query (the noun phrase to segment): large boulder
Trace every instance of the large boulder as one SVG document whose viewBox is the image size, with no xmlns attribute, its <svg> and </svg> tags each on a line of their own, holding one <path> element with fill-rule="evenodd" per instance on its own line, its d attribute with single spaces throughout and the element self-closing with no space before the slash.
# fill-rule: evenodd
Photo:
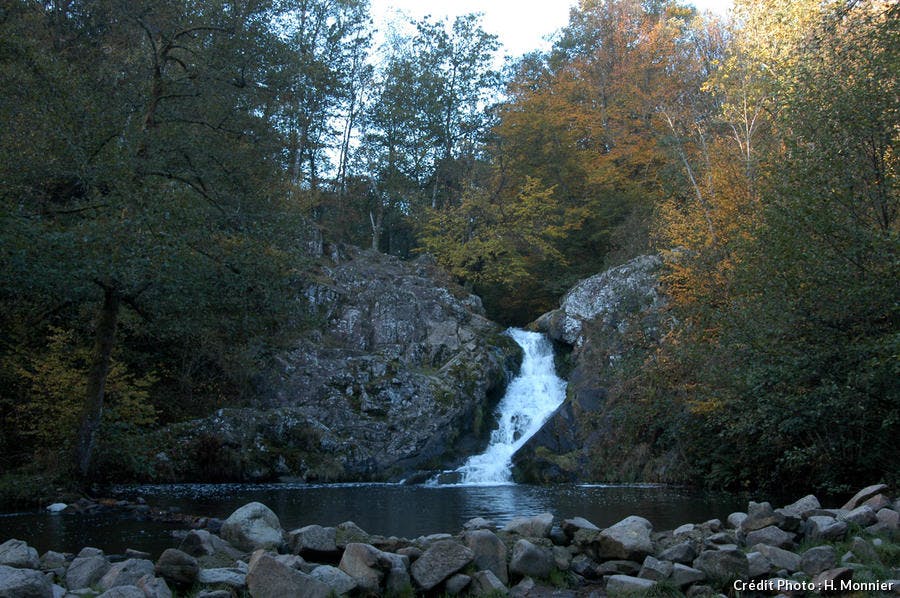
<svg viewBox="0 0 900 598">
<path fill-rule="evenodd" d="M 309 575 L 328 586 L 338 595 L 348 594 L 357 588 L 358 584 L 352 577 L 340 569 L 329 565 L 320 565 L 311 571 Z"/>
<path fill-rule="evenodd" d="M 0 565 L 22 568 L 37 569 L 40 567 L 40 560 L 36 549 L 29 546 L 26 542 L 15 539 L 11 539 L 0 545 Z"/>
<path fill-rule="evenodd" d="M 302 528 L 288 532 L 287 536 L 289 545 L 294 553 L 305 557 L 309 556 L 316 557 L 324 556 L 328 557 L 339 554 L 336 540 L 338 531 L 333 527 L 325 527 L 318 525 L 309 525 Z"/>
<path fill-rule="evenodd" d="M 299 571 L 282 562 L 273 556 L 261 549 L 253 553 L 246 578 L 248 590 L 253 598 L 280 598 L 288 596 L 301 596 L 305 598 L 328 598 L 334 595 L 332 588 L 321 581 Z"/>
<path fill-rule="evenodd" d="M 249 552 L 260 548 L 271 549 L 279 547 L 283 541 L 283 531 L 277 515 L 270 509 L 261 503 L 257 502 L 251 502 L 239 508 L 230 515 L 223 524 L 221 531 L 222 537 L 236 547 Z"/>
<path fill-rule="evenodd" d="M 544 513 L 539 515 L 531 516 L 515 517 L 505 525 L 502 531 L 516 534 L 520 536 L 534 538 L 544 538 L 549 536 L 553 523 L 553 515 L 550 513 Z"/>
<path fill-rule="evenodd" d="M 471 562 L 475 555 L 471 549 L 453 540 L 441 540 L 431 545 L 411 566 L 412 579 L 416 582 L 417 586 L 425 590 L 430 590 L 449 577 L 460 570 Z"/>
<path fill-rule="evenodd" d="M 136 585 L 139 580 L 145 576 L 153 577 L 155 572 L 154 562 L 144 559 L 126 559 L 128 560 L 113 564 L 106 573 L 99 581 L 97 585 L 104 591 L 117 586 L 125 586 Z"/>
<path fill-rule="evenodd" d="M 507 547 L 497 535 L 485 528 L 466 532 L 463 536 L 464 543 L 473 551 L 473 563 L 478 570 L 490 570 L 504 584 L 508 584 Z"/>
<path fill-rule="evenodd" d="M 196 558 L 180 550 L 171 548 L 165 550 L 158 559 L 155 568 L 156 574 L 163 578 L 174 586 L 179 587 L 190 587 L 196 582 L 199 571 L 199 565 Z"/>
<path fill-rule="evenodd" d="M 107 573 L 111 566 L 109 562 L 104 556 L 98 555 L 90 555 L 86 556 L 79 556 L 74 559 L 67 569 L 65 576 L 66 585 L 71 590 L 89 588 L 95 584 Z"/>
<path fill-rule="evenodd" d="M 54 598 L 52 585 L 46 575 L 38 571 L 4 565 L 0 565 L 0 598 Z"/>
<path fill-rule="evenodd" d="M 749 579 L 749 562 L 746 555 L 735 547 L 731 549 L 707 550 L 702 552 L 694 562 L 693 566 L 711 579 L 725 581 L 735 579 Z"/>
<path fill-rule="evenodd" d="M 514 544 L 509 565 L 510 572 L 521 577 L 547 578 L 555 568 L 555 563 L 552 551 L 547 547 L 536 545 L 524 539 L 520 539 Z"/>
<path fill-rule="evenodd" d="M 382 552 L 370 544 L 350 543 L 345 548 L 338 567 L 353 579 L 362 592 L 378 593 L 385 575 L 382 563 L 383 559 Z"/>
<path fill-rule="evenodd" d="M 652 524 L 646 519 L 636 516 L 631 516 L 601 531 L 596 537 L 596 552 L 598 557 L 602 559 L 619 559 L 637 561 L 643 561 L 645 557 L 653 552 L 653 543 L 651 538 Z"/>
</svg>

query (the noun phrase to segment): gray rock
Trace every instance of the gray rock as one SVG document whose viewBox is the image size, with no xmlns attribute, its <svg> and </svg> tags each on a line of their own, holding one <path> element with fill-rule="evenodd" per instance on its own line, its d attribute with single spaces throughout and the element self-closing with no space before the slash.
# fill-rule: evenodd
<svg viewBox="0 0 900 598">
<path fill-rule="evenodd" d="M 570 566 L 570 570 L 574 573 L 588 580 L 602 580 L 603 574 L 600 570 L 600 565 L 584 554 L 577 554 L 572 560 Z"/>
<path fill-rule="evenodd" d="M 676 562 L 673 566 L 670 578 L 671 583 L 681 588 L 706 580 L 706 574 L 699 570 Z"/>
<path fill-rule="evenodd" d="M 0 565 L 19 568 L 36 569 L 40 568 L 40 560 L 36 549 L 29 546 L 26 542 L 15 539 L 11 539 L 0 545 Z"/>
<path fill-rule="evenodd" d="M 201 590 L 196 596 L 196 598 L 232 598 L 232 592 L 229 590 Z"/>
<path fill-rule="evenodd" d="M 772 566 L 769 560 L 759 552 L 748 552 L 747 556 L 749 571 L 749 578 L 756 579 L 767 575 L 772 571 Z"/>
<path fill-rule="evenodd" d="M 900 513 L 891 509 L 885 508 L 878 511 L 876 515 L 877 519 L 877 523 L 874 525 L 878 526 L 878 531 L 896 532 L 900 527 Z"/>
<path fill-rule="evenodd" d="M 514 544 L 509 566 L 510 572 L 524 577 L 547 578 L 554 569 L 554 561 L 552 551 L 545 547 L 536 545 L 524 539 L 520 539 Z"/>
<path fill-rule="evenodd" d="M 864 502 L 862 506 L 867 506 L 876 512 L 884 508 L 892 508 L 893 504 L 888 496 L 881 494 L 877 494 Z"/>
<path fill-rule="evenodd" d="M 97 583 L 109 570 L 111 565 L 104 556 L 79 556 L 74 559 L 66 571 L 65 579 L 67 587 L 71 590 L 91 587 Z"/>
<path fill-rule="evenodd" d="M 808 495 L 782 508 L 787 513 L 802 518 L 806 517 L 812 512 L 822 508 L 820 502 L 814 495 Z"/>
<path fill-rule="evenodd" d="M 327 565 L 321 565 L 313 569 L 309 575 L 328 586 L 338 595 L 344 594 L 348 594 L 357 588 L 357 582 L 349 575 L 343 571 L 335 567 Z"/>
<path fill-rule="evenodd" d="M 283 541 L 283 531 L 278 517 L 271 509 L 259 502 L 251 502 L 235 510 L 223 523 L 221 534 L 224 539 L 239 549 L 250 551 L 258 549 L 273 549 L 279 547 Z"/>
<path fill-rule="evenodd" d="M 101 589 L 106 590 L 118 586 L 136 585 L 137 581 L 146 575 L 154 576 L 155 570 L 153 562 L 145 559 L 129 559 L 112 565 L 99 581 L 98 585 Z"/>
<path fill-rule="evenodd" d="M 758 544 L 765 544 L 782 548 L 789 548 L 794 544 L 795 534 L 784 531 L 775 526 L 769 526 L 764 528 L 749 532 L 746 536 L 746 545 L 751 546 Z"/>
<path fill-rule="evenodd" d="M 345 549 L 347 545 L 353 543 L 366 544 L 370 544 L 370 535 L 352 521 L 347 521 L 337 525 L 335 533 L 335 541 L 339 549 Z"/>
<path fill-rule="evenodd" d="M 478 570 L 491 570 L 503 584 L 508 584 L 508 577 L 507 558 L 508 552 L 506 546 L 497 535 L 485 528 L 467 532 L 463 536 L 464 543 L 473 551 L 473 563 Z"/>
<path fill-rule="evenodd" d="M 740 529 L 742 522 L 749 516 L 745 513 L 741 512 L 735 512 L 730 514 L 727 518 L 727 523 L 730 528 L 735 529 Z"/>
<path fill-rule="evenodd" d="M 673 563 L 668 561 L 659 560 L 651 556 L 647 556 L 643 563 L 640 571 L 637 577 L 658 581 L 662 581 L 666 579 L 672 574 L 673 568 Z"/>
<path fill-rule="evenodd" d="M 653 544 L 651 539 L 652 525 L 648 520 L 635 516 L 630 516 L 597 534 L 596 552 L 599 557 L 605 559 L 621 559 L 642 561 L 645 557 L 653 552 Z"/>
<path fill-rule="evenodd" d="M 37 571 L 4 565 L 0 565 L 0 598 L 53 598 L 53 592 L 52 585 L 47 576 Z"/>
<path fill-rule="evenodd" d="M 800 555 L 790 551 L 764 544 L 752 546 L 752 550 L 760 553 L 771 563 L 776 570 L 783 569 L 792 573 L 800 570 L 801 559 Z"/>
<path fill-rule="evenodd" d="M 157 577 L 145 576 L 138 580 L 136 585 L 144 594 L 145 598 L 172 598 L 173 595 L 165 580 Z"/>
<path fill-rule="evenodd" d="M 463 525 L 463 530 L 468 531 L 472 531 L 482 529 L 494 530 L 496 526 L 494 522 L 481 517 L 477 517 L 467 521 Z"/>
<path fill-rule="evenodd" d="M 829 588 L 839 588 L 842 581 L 851 581 L 854 573 L 853 569 L 845 567 L 840 567 L 827 570 L 818 574 L 813 578 L 812 583 L 818 588 L 822 588 L 821 592 L 825 592 Z"/>
<path fill-rule="evenodd" d="M 624 575 L 614 575 L 609 577 L 606 587 L 606 592 L 611 595 L 624 595 L 647 592 L 653 589 L 657 582 L 652 580 Z"/>
<path fill-rule="evenodd" d="M 553 523 L 553 515 L 550 513 L 544 513 L 539 515 L 528 517 L 517 517 L 513 519 L 504 526 L 503 531 L 509 533 L 513 533 L 528 538 L 544 538 L 548 537 Z"/>
<path fill-rule="evenodd" d="M 881 564 L 881 562 L 877 552 L 871 544 L 862 538 L 857 536 L 852 539 L 851 544 L 851 549 L 856 556 L 862 559 L 862 562 Z"/>
<path fill-rule="evenodd" d="M 810 548 L 801 555 L 800 569 L 811 577 L 836 566 L 838 560 L 836 551 L 831 545 L 823 545 Z"/>
<path fill-rule="evenodd" d="M 131 558 L 138 559 L 151 560 L 151 556 L 149 552 L 129 548 L 124 551 L 124 557 L 127 559 Z"/>
<path fill-rule="evenodd" d="M 288 596 L 302 596 L 306 598 L 328 598 L 333 595 L 332 587 L 281 562 L 262 549 L 254 552 L 252 557 L 246 579 L 248 590 L 253 598 L 280 598 Z"/>
<path fill-rule="evenodd" d="M 876 523 L 878 519 L 876 514 L 871 507 L 864 505 L 852 510 L 845 514 L 841 515 L 838 519 L 847 523 L 864 527 L 872 525 Z"/>
<path fill-rule="evenodd" d="M 196 559 L 192 556 L 180 550 L 171 548 L 164 551 L 158 560 L 155 566 L 155 573 L 167 581 L 175 586 L 184 587 L 191 586 L 196 582 L 200 567 Z"/>
<path fill-rule="evenodd" d="M 381 559 L 381 551 L 371 545 L 359 543 L 351 543 L 346 546 L 340 562 L 339 568 L 349 575 L 357 584 L 360 590 L 364 592 L 378 592 L 385 574 L 379 566 Z"/>
<path fill-rule="evenodd" d="M 889 488 L 884 484 L 876 484 L 862 489 L 853 496 L 842 508 L 844 510 L 851 511 L 861 505 L 862 503 L 876 495 L 883 492 Z"/>
<path fill-rule="evenodd" d="M 462 593 L 465 588 L 469 586 L 472 580 L 470 576 L 462 574 L 455 574 L 446 581 L 444 587 L 445 593 L 452 596 Z"/>
<path fill-rule="evenodd" d="M 100 556 L 104 556 L 104 552 L 101 549 L 93 547 L 85 547 L 75 556 L 78 557 Z"/>
<path fill-rule="evenodd" d="M 596 569 L 600 576 L 605 576 L 619 574 L 630 576 L 636 576 L 639 574 L 642 564 L 635 561 L 621 560 L 610 560 L 599 564 Z"/>
<path fill-rule="evenodd" d="M 846 534 L 848 527 L 847 523 L 828 516 L 812 516 L 807 519 L 805 530 L 806 537 L 813 540 L 834 540 L 843 538 Z"/>
<path fill-rule="evenodd" d="M 433 588 L 471 562 L 474 557 L 474 552 L 467 547 L 453 540 L 441 540 L 430 546 L 412 565 L 410 570 L 412 578 L 419 587 L 427 591 Z"/>
<path fill-rule="evenodd" d="M 570 568 L 573 556 L 570 550 L 561 546 L 555 545 L 551 547 L 555 567 L 561 571 L 568 571 Z"/>
<path fill-rule="evenodd" d="M 707 550 L 702 552 L 694 562 L 694 568 L 701 570 L 710 578 L 716 580 L 747 579 L 749 575 L 749 563 L 746 555 L 737 549 L 731 550 Z"/>
<path fill-rule="evenodd" d="M 659 559 L 687 565 L 692 563 L 698 554 L 692 543 L 688 542 L 682 542 L 669 547 L 658 554 Z"/>
<path fill-rule="evenodd" d="M 501 582 L 493 572 L 489 570 L 478 571 L 473 575 L 470 589 L 475 596 L 488 595 L 494 593 L 504 595 L 508 594 L 508 590 L 505 585 Z"/>
<path fill-rule="evenodd" d="M 711 534 L 706 540 L 706 545 L 732 545 L 737 544 L 738 540 L 736 534 L 730 531 Z"/>
<path fill-rule="evenodd" d="M 566 519 L 562 521 L 561 527 L 567 538 L 571 540 L 577 531 L 583 529 L 600 532 L 601 530 L 591 522 L 581 517 L 574 517 L 576 518 Z"/>
<path fill-rule="evenodd" d="M 675 538 L 679 538 L 683 536 L 690 536 L 697 530 L 697 526 L 691 523 L 687 523 L 680 526 L 674 529 L 672 533 Z"/>
<path fill-rule="evenodd" d="M 751 501 L 748 506 L 748 511 L 747 518 L 742 521 L 740 529 L 745 532 L 750 532 L 772 526 L 780 526 L 784 520 L 784 516 L 775 512 L 770 503 L 766 502 L 758 503 Z"/>
<path fill-rule="evenodd" d="M 287 542 L 293 552 L 305 556 L 335 555 L 339 552 L 336 541 L 337 531 L 335 527 L 323 527 L 319 525 L 310 525 L 287 533 Z"/>
<path fill-rule="evenodd" d="M 412 580 L 407 566 L 393 566 L 388 570 L 385 582 L 385 592 L 389 595 L 404 595 L 410 592 L 412 588 Z"/>
<path fill-rule="evenodd" d="M 200 570 L 198 574 L 198 582 L 207 585 L 226 585 L 233 588 L 239 589 L 246 586 L 246 573 L 237 568 L 206 568 Z"/>
<path fill-rule="evenodd" d="M 105 591 L 96 598 L 147 598 L 143 590 L 135 585 L 129 584 L 130 585 L 115 586 Z"/>
</svg>

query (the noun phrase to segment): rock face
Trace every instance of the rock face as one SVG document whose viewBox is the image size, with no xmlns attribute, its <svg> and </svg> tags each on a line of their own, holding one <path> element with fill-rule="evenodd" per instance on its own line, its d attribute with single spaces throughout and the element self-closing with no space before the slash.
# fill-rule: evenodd
<svg viewBox="0 0 900 598">
<path fill-rule="evenodd" d="M 570 348 L 567 399 L 541 429 L 514 456 L 516 481 L 541 482 L 564 482 L 582 479 L 631 479 L 660 480 L 667 463 L 650 461 L 645 446 L 617 442 L 616 437 L 617 426 L 609 416 L 619 400 L 628 400 L 621 393 L 617 368 L 623 356 L 634 351 L 639 343 L 631 341 L 636 336 L 644 345 L 656 343 L 670 324 L 663 313 L 666 300 L 659 287 L 659 274 L 664 262 L 661 256 L 649 255 L 636 258 L 620 266 L 579 282 L 561 299 L 560 308 L 538 318 L 532 325 L 562 346 Z"/>
<path fill-rule="evenodd" d="M 295 343 L 294 349 L 276 357 L 273 369 L 260 377 L 260 404 L 246 409 L 224 409 L 207 418 L 172 426 L 159 433 L 156 469 L 159 477 L 175 479 L 229 479 L 250 480 L 283 478 L 328 481 L 404 478 L 418 469 L 438 465 L 476 451 L 487 441 L 492 410 L 521 359 L 521 349 L 485 316 L 479 299 L 452 283 L 426 256 L 409 263 L 375 252 L 349 248 L 319 258 L 316 279 L 300 292 L 318 324 Z"/>
</svg>

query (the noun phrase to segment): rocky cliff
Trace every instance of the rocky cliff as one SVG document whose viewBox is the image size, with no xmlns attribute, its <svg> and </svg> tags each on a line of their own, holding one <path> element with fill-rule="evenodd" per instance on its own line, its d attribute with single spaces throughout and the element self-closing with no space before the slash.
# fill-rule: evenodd
<svg viewBox="0 0 900 598">
<path fill-rule="evenodd" d="M 452 283 L 426 256 L 409 263 L 376 252 L 347 247 L 329 249 L 318 246 L 318 271 L 301 294 L 320 322 L 290 351 L 277 357 L 276 366 L 267 375 L 263 401 L 252 408 L 221 410 L 210 417 L 169 428 L 164 434 L 167 449 L 157 454 L 155 467 L 160 477 L 176 479 L 270 479 L 278 477 L 328 481 L 398 479 L 420 468 L 432 467 L 478 449 L 486 440 L 493 406 L 502 394 L 510 374 L 518 368 L 521 352 L 516 344 L 484 316 L 480 300 Z"/>
<path fill-rule="evenodd" d="M 567 356 L 563 365 L 568 371 L 567 399 L 543 427 L 514 457 L 515 476 L 519 481 L 548 482 L 595 480 L 624 481 L 648 481 L 664 478 L 665 462 L 649 456 L 646 445 L 623 446 L 623 431 L 618 427 L 617 412 L 629 399 L 621 390 L 622 361 L 625 356 L 634 357 L 635 353 L 649 353 L 671 323 L 665 313 L 666 299 L 660 288 L 659 273 L 664 264 L 661 256 L 649 255 L 638 257 L 622 265 L 581 281 L 564 295 L 559 308 L 543 315 L 533 323 L 533 327 L 549 336 Z"/>
</svg>

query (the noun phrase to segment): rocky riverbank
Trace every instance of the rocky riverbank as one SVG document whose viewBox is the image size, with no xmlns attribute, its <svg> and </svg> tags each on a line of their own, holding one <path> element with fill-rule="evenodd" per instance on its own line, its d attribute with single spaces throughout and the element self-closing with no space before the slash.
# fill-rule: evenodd
<svg viewBox="0 0 900 598">
<path fill-rule="evenodd" d="M 0 598 L 52 597 L 161 598 L 176 596 L 223 598 L 248 595 L 254 598 L 285 597 L 456 595 L 469 596 L 717 596 L 721 595 L 802 596 L 832 593 L 857 596 L 900 595 L 900 499 L 882 484 L 864 488 L 840 508 L 824 508 L 812 494 L 779 509 L 767 503 L 749 502 L 747 512 L 733 513 L 725 520 L 688 523 L 673 530 L 656 531 L 645 518 L 630 516 L 603 530 L 582 518 L 556 520 L 551 513 L 516 518 L 500 528 L 481 518 L 471 520 L 456 534 L 437 534 L 411 539 L 370 535 L 350 521 L 334 527 L 310 526 L 285 531 L 275 513 L 260 503 L 250 503 L 236 510 L 226 521 L 200 520 L 205 527 L 181 534 L 179 547 L 167 549 L 160 556 L 128 550 L 124 555 L 107 555 L 100 548 L 84 547 L 77 555 L 49 551 L 41 556 L 23 540 L 11 539 L 0 545 Z"/>
</svg>

